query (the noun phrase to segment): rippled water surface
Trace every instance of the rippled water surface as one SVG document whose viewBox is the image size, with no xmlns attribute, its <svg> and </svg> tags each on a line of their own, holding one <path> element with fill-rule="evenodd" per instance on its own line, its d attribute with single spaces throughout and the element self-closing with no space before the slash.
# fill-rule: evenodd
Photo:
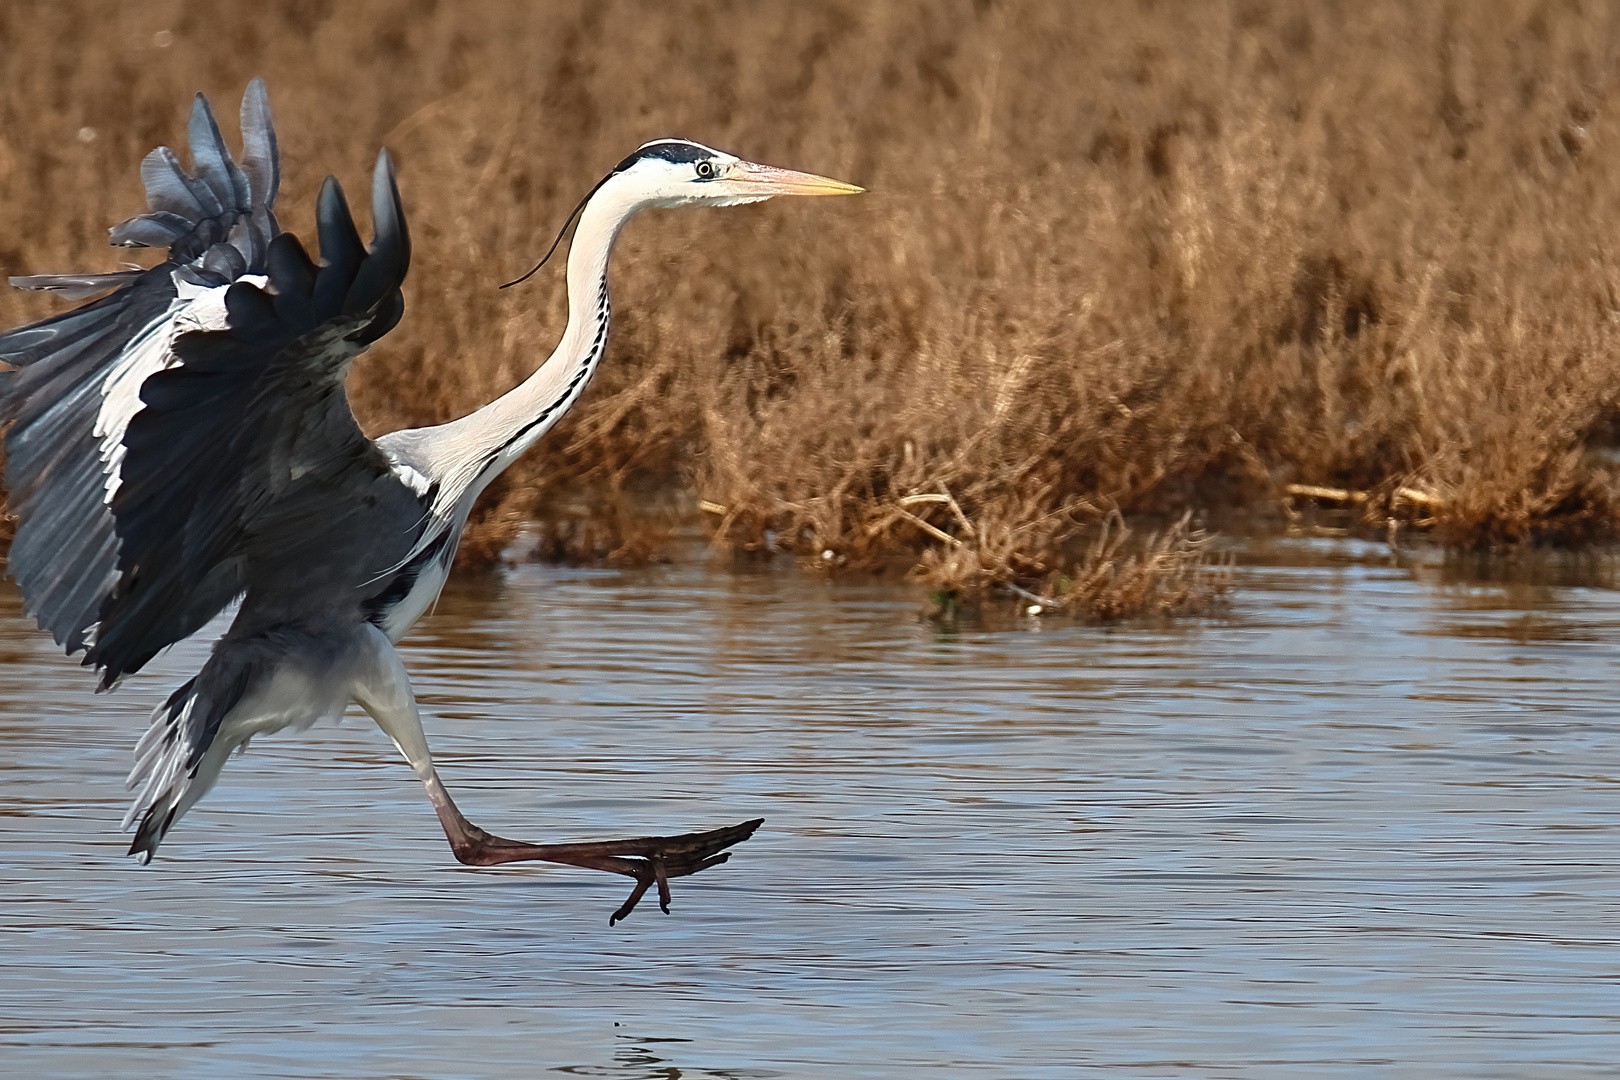
<svg viewBox="0 0 1620 1080">
<path fill-rule="evenodd" d="M 1258 546 L 1245 555 L 1230 616 L 1174 627 L 1103 629 L 1044 623 L 949 632 L 921 621 L 913 588 L 874 581 L 825 583 L 792 568 L 740 573 L 692 567 L 626 572 L 527 567 L 452 588 L 406 645 L 445 779 L 473 820 L 513 836 L 568 839 L 679 831 L 764 816 L 767 824 L 726 866 L 676 883 L 672 916 L 648 906 L 610 930 L 622 879 L 563 868 L 463 869 L 453 862 L 413 775 L 365 718 L 256 743 L 145 869 L 122 858 L 123 777 L 146 711 L 199 664 L 204 646 L 184 645 L 107 698 L 21 618 L 14 592 L 0 596 L 0 874 L 0 1073 L 42 1077 L 955 1077 L 1546 1077 L 1615 1075 L 1620 1050 L 1620 595 L 1604 587 L 1457 582 L 1366 545 L 1297 541 Z"/>
</svg>

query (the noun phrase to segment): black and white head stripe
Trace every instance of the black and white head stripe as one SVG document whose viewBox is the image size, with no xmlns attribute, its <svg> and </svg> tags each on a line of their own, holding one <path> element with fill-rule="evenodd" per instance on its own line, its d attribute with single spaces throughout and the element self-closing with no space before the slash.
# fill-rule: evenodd
<svg viewBox="0 0 1620 1080">
<path fill-rule="evenodd" d="M 717 150 L 688 140 L 671 138 L 652 141 L 644 144 L 618 164 L 610 175 L 622 172 L 645 160 L 654 159 L 661 160 L 674 164 L 694 164 L 700 161 L 728 156 Z"/>
<path fill-rule="evenodd" d="M 688 140 L 671 138 L 652 141 L 644 144 L 620 162 L 590 190 L 569 215 L 547 252 L 532 269 L 518 278 L 503 284 L 502 289 L 521 283 L 539 271 L 556 251 L 567 230 L 589 201 L 609 180 L 645 160 L 659 160 L 674 164 L 694 164 L 701 161 L 728 156 L 717 150 Z"/>
</svg>

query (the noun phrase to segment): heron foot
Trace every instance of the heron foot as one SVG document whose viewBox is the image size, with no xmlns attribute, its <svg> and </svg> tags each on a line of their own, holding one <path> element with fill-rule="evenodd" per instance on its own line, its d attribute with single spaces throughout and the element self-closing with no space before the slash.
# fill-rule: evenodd
<svg viewBox="0 0 1620 1080">
<path fill-rule="evenodd" d="M 545 861 L 605 871 L 635 878 L 636 884 L 626 901 L 609 917 L 610 926 L 627 917 L 651 887 L 657 886 L 660 909 L 667 914 L 670 909 L 669 879 L 695 874 L 729 860 L 729 848 L 749 838 L 763 822 L 762 818 L 708 831 L 666 836 L 579 843 L 536 845 L 497 837 L 469 824 L 462 835 L 449 837 L 457 860 L 469 865 L 487 866 L 516 861 Z"/>
</svg>

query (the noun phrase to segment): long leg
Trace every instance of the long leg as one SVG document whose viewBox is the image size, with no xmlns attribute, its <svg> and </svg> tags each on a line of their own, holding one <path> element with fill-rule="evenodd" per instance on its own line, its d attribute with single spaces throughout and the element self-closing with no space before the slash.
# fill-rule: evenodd
<svg viewBox="0 0 1620 1080">
<path fill-rule="evenodd" d="M 458 809 L 436 772 L 420 720 L 420 713 L 406 673 L 396 651 L 383 633 L 369 626 L 365 628 L 364 657 L 351 685 L 353 697 L 375 720 L 402 753 L 422 781 L 456 858 L 466 865 L 487 866 L 516 861 L 545 861 L 610 872 L 634 878 L 637 884 L 624 904 L 610 916 L 610 925 L 628 916 L 651 886 L 657 885 L 661 910 L 669 912 L 669 879 L 697 873 L 728 860 L 730 847 L 750 837 L 763 818 L 701 833 L 595 842 L 556 844 L 534 844 L 501 838 L 471 823 Z"/>
</svg>

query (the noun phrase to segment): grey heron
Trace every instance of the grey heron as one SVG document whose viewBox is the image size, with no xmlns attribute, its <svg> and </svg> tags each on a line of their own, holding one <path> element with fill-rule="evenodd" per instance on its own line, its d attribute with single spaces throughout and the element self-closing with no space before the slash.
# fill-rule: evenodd
<svg viewBox="0 0 1620 1080">
<path fill-rule="evenodd" d="M 366 439 L 348 407 L 343 383 L 355 357 L 400 322 L 410 242 L 391 159 L 380 153 L 371 185 L 373 240 L 363 245 L 338 182 L 328 176 L 318 199 L 319 262 L 275 222 L 279 156 L 264 85 L 255 79 L 242 100 L 242 161 L 234 161 L 204 97 L 197 94 L 188 126 L 192 171 L 163 147 L 141 163 L 149 211 L 112 228 L 112 244 L 167 248 L 167 259 L 150 269 L 11 279 L 91 303 L 0 335 L 0 388 L 9 512 L 18 520 L 8 563 L 34 618 L 110 688 L 239 599 L 240 607 L 203 668 L 154 711 L 128 782 L 138 792 L 123 824 L 136 832 L 129 852 L 148 862 L 174 824 L 212 787 L 229 755 L 255 736 L 335 718 L 353 700 L 374 718 L 419 776 L 457 859 L 475 866 L 537 859 L 634 877 L 634 890 L 609 922 L 625 917 L 653 884 L 668 911 L 668 880 L 718 865 L 761 821 L 696 833 L 602 842 L 533 844 L 493 836 L 463 816 L 437 775 L 408 675 L 394 646 L 440 593 L 473 502 L 493 478 L 535 444 L 579 398 L 604 355 L 610 317 L 607 266 L 616 235 L 644 207 L 746 204 L 779 195 L 846 195 L 862 189 L 827 178 L 759 165 L 685 139 L 658 139 L 626 156 L 582 201 L 567 264 L 568 319 L 557 348 L 522 385 L 459 421 Z"/>
</svg>

